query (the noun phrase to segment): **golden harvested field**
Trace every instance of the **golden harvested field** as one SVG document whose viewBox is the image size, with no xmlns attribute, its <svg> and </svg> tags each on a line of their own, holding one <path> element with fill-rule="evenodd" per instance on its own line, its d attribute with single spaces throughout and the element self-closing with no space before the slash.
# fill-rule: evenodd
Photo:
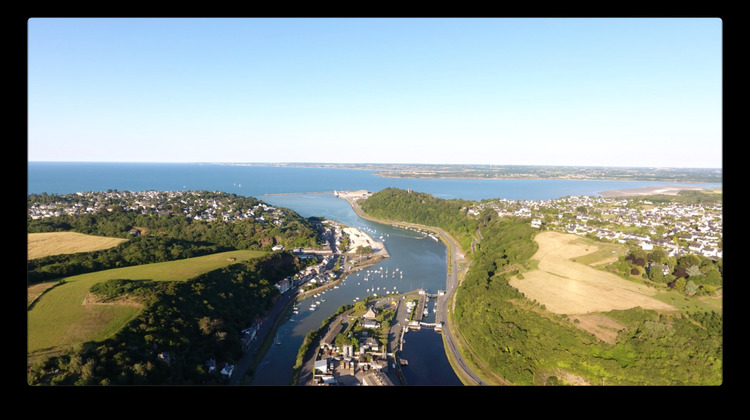
<svg viewBox="0 0 750 420">
<path fill-rule="evenodd" d="M 72 232 L 51 232 L 47 233 L 34 233 L 28 234 L 28 238 L 27 259 L 33 259 L 53 255 L 87 252 L 111 248 L 126 240 L 121 238 L 115 238 L 96 236 Z"/>
<path fill-rule="evenodd" d="M 573 260 L 599 251 L 597 243 L 575 235 L 548 231 L 537 234 L 535 239 L 539 245 L 539 249 L 532 259 L 538 261 L 538 268 L 524 274 L 524 279 L 512 279 L 511 284 L 528 297 L 546 306 L 549 311 L 560 314 L 576 315 L 639 307 L 657 310 L 674 310 L 677 309 L 655 298 L 659 292 L 652 288 L 622 279 L 614 274 L 602 271 L 592 267 L 596 263 L 587 260 L 588 264 L 577 262 Z"/>
</svg>

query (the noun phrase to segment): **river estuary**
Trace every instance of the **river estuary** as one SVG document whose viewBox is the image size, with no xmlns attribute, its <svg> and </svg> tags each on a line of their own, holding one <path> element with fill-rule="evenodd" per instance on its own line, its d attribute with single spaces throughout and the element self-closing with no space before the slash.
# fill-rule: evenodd
<svg viewBox="0 0 750 420">
<path fill-rule="evenodd" d="M 510 179 L 429 179 L 385 178 L 373 175 L 373 171 L 345 169 L 243 166 L 191 163 L 28 162 L 27 193 L 65 194 L 86 191 L 125 190 L 137 191 L 154 190 L 215 190 L 255 197 L 272 205 L 290 208 L 304 217 L 319 216 L 361 229 L 378 241 L 382 234 L 390 257 L 368 269 L 379 272 L 364 281 L 363 274 L 351 276 L 336 289 L 330 290 L 319 298 L 311 298 L 299 304 L 299 313 L 290 315 L 280 327 L 275 342 L 257 367 L 252 385 L 290 385 L 297 353 L 305 335 L 315 329 L 339 307 L 372 293 L 406 292 L 421 288 L 433 293 L 446 288 L 447 249 L 445 245 L 417 233 L 361 219 L 346 201 L 335 197 L 332 193 L 292 194 L 311 191 L 366 190 L 373 192 L 392 187 L 430 193 L 439 198 L 477 200 L 488 198 L 503 198 L 513 200 L 543 200 L 573 195 L 597 195 L 603 190 L 632 189 L 665 184 L 661 182 Z M 401 356 L 410 361 L 403 373 L 409 385 L 461 385 L 447 360 L 442 343 L 442 336 L 429 328 L 408 334 Z M 315 311 L 309 311 L 310 299 L 321 300 Z M 715 187 L 721 184 L 690 184 Z M 392 275 L 397 268 L 398 278 Z"/>
<path fill-rule="evenodd" d="M 287 315 L 283 324 L 278 328 L 275 342 L 268 351 L 257 368 L 251 385 L 290 385 L 296 356 L 305 336 L 309 331 L 319 328 L 322 322 L 341 306 L 374 294 L 381 296 L 388 294 L 407 292 L 417 289 L 426 289 L 429 294 L 445 289 L 447 250 L 444 244 L 416 232 L 368 221 L 357 216 L 347 201 L 337 198 L 331 193 L 317 194 L 302 194 L 261 197 L 263 201 L 273 205 L 290 208 L 304 217 L 321 216 L 362 230 L 377 240 L 383 240 L 390 257 L 358 273 L 349 275 L 337 288 L 329 290 L 317 297 L 310 296 L 298 304 L 299 312 Z M 404 368 L 404 375 L 409 385 L 462 385 L 446 358 L 441 335 L 430 328 L 408 333 L 401 356 L 409 361 L 409 366 Z M 434 319 L 433 302 L 430 303 L 428 323 Z M 317 302 L 315 310 L 310 310 L 311 304 Z"/>
</svg>

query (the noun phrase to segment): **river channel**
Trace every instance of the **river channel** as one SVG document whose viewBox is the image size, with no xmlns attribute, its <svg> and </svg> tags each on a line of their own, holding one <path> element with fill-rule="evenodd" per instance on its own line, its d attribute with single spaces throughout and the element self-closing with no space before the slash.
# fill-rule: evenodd
<svg viewBox="0 0 750 420">
<path fill-rule="evenodd" d="M 416 232 L 377 223 L 360 218 L 353 210 L 347 201 L 336 197 L 331 193 L 316 193 L 258 197 L 271 205 L 290 208 L 304 217 L 319 216 L 361 229 L 377 240 L 383 241 L 390 257 L 357 273 L 350 274 L 337 288 L 331 289 L 317 297 L 311 296 L 298 303 L 298 313 L 289 313 L 277 331 L 274 343 L 267 352 L 254 373 L 251 385 L 291 385 L 294 364 L 303 339 L 309 331 L 319 328 L 324 321 L 341 306 L 375 294 L 381 296 L 423 289 L 432 294 L 446 288 L 447 249 L 443 243 Z M 402 370 L 408 385 L 461 385 L 445 354 L 441 334 L 431 329 L 424 329 L 407 334 L 401 357 L 409 361 L 409 365 Z M 434 319 L 434 300 L 428 305 L 429 313 L 427 323 Z M 316 309 L 309 310 L 312 303 L 316 303 Z"/>
</svg>

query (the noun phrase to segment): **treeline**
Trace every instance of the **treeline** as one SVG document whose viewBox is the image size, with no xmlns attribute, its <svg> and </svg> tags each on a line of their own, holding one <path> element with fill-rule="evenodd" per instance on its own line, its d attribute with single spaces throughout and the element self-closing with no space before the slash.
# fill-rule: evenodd
<svg viewBox="0 0 750 420">
<path fill-rule="evenodd" d="M 267 313 L 280 295 L 274 284 L 285 277 L 294 274 L 300 268 L 298 260 L 289 252 L 280 252 L 247 261 L 236 263 L 183 282 L 163 282 L 114 280 L 94 286 L 92 292 L 110 300 L 125 295 L 145 305 L 142 313 L 112 338 L 102 342 L 87 342 L 65 352 L 65 354 L 36 362 L 29 368 L 28 381 L 30 385 L 193 385 L 226 383 L 219 373 L 224 363 L 234 364 L 242 357 L 241 332 L 251 322 Z M 216 370 L 211 371 L 208 364 L 211 360 L 215 362 Z"/>
<path fill-rule="evenodd" d="M 387 188 L 376 193 L 360 203 L 361 209 L 369 215 L 378 218 L 396 220 L 441 228 L 451 233 L 459 242 L 464 249 L 468 249 L 478 226 L 478 221 L 467 216 L 468 209 L 474 202 L 458 199 L 447 200 L 438 198 L 426 193 L 414 192 L 393 188 Z"/>
<path fill-rule="evenodd" d="M 161 236 L 139 236 L 119 244 L 113 248 L 97 251 L 47 256 L 27 261 L 27 284 L 33 284 L 58 278 L 98 271 L 129 266 L 169 261 L 212 254 L 230 250 L 231 248 L 203 242 L 193 242 Z"/>
<path fill-rule="evenodd" d="M 723 284 L 723 258 L 713 259 L 700 255 L 690 254 L 674 257 L 669 257 L 667 252 L 659 248 L 650 251 L 646 251 L 639 247 L 632 247 L 627 255 L 619 257 L 617 262 L 610 265 L 606 268 L 625 277 L 634 276 L 649 280 L 656 284 L 665 285 L 672 289 L 677 290 L 689 296 L 698 295 L 713 295 Z"/>
<path fill-rule="evenodd" d="M 723 199 L 723 193 L 719 191 L 687 190 L 682 190 L 676 195 L 653 195 L 645 196 L 641 198 L 644 201 L 648 201 L 655 204 L 667 204 L 671 203 L 688 204 L 705 204 L 722 203 Z"/>
</svg>

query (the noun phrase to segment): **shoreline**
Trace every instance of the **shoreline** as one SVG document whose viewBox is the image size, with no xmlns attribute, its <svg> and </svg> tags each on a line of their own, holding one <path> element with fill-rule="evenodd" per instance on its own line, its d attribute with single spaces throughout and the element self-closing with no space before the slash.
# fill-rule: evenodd
<svg viewBox="0 0 750 420">
<path fill-rule="evenodd" d="M 625 179 L 614 177 L 605 177 L 601 178 L 587 177 L 554 177 L 532 176 L 494 176 L 490 177 L 476 176 L 464 176 L 452 175 L 440 176 L 437 174 L 410 174 L 394 173 L 390 175 L 387 173 L 374 173 L 371 175 L 385 178 L 408 179 L 475 179 L 480 180 L 484 179 L 489 180 L 555 180 L 578 181 L 600 181 L 623 182 L 663 182 L 696 183 L 700 184 L 705 183 L 717 183 L 713 181 L 668 180 L 652 179 Z"/>
<path fill-rule="evenodd" d="M 673 186 L 665 185 L 663 186 L 655 186 L 632 189 L 608 190 L 599 192 L 599 194 L 606 198 L 628 197 L 652 195 L 677 195 L 682 191 L 708 191 L 712 189 L 704 187 L 678 186 Z"/>
</svg>

